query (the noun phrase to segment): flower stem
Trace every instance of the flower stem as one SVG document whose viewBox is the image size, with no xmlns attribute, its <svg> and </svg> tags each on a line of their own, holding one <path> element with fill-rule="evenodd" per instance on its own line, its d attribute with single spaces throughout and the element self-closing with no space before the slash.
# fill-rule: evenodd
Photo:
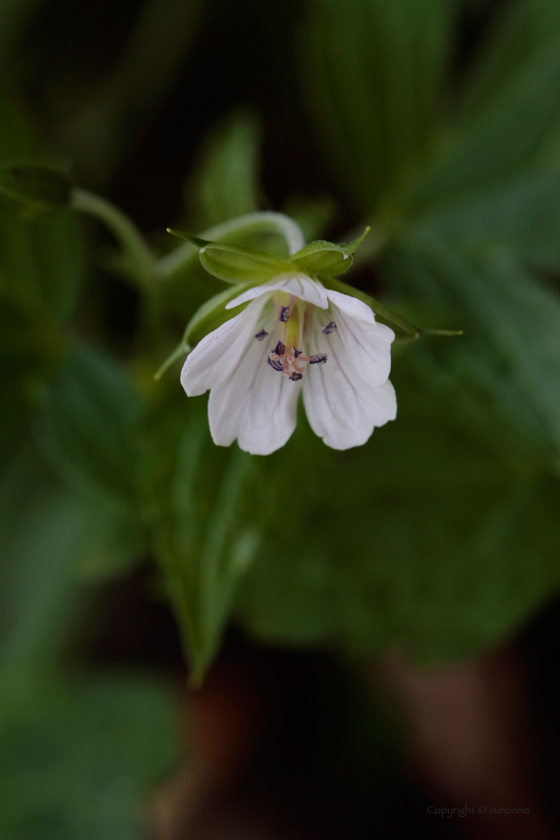
<svg viewBox="0 0 560 840">
<path fill-rule="evenodd" d="M 185 344 L 183 340 L 162 364 L 154 375 L 154 380 L 159 381 L 163 375 L 174 362 L 180 359 L 187 354 L 191 349 L 188 344 Z"/>
<path fill-rule="evenodd" d="M 145 242 L 141 234 L 130 218 L 112 204 L 101 197 L 76 187 L 72 192 L 71 207 L 76 210 L 83 212 L 100 220 L 111 231 L 122 247 L 119 263 L 120 268 L 144 286 L 148 285 L 155 275 L 155 268 L 154 257 Z"/>
</svg>

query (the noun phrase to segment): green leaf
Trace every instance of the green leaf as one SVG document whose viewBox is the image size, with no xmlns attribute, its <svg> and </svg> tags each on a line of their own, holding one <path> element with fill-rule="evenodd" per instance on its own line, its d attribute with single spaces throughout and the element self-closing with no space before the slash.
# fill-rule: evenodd
<svg viewBox="0 0 560 840">
<path fill-rule="evenodd" d="M 336 276 L 347 271 L 354 264 L 352 255 L 369 234 L 371 228 L 367 227 L 362 236 L 347 245 L 337 245 L 323 240 L 312 242 L 303 249 L 290 257 L 290 261 L 298 268 L 310 274 L 319 273 Z"/>
<path fill-rule="evenodd" d="M 80 581 L 102 581 L 123 575 L 144 562 L 149 550 L 149 544 L 147 524 L 143 519 L 139 510 L 110 493 L 92 497 L 88 495 L 92 507 L 95 511 L 95 538 L 86 543 L 82 547 L 78 569 L 78 577 Z"/>
<path fill-rule="evenodd" d="M 39 674 L 52 667 L 75 619 L 79 580 L 86 574 L 103 571 L 112 571 L 138 558 L 143 535 L 138 519 L 131 522 L 131 514 L 107 496 L 77 493 L 58 479 L 27 441 L 0 476 L 0 624 L 0 669 L 3 684 L 8 684 L 25 674 Z"/>
<path fill-rule="evenodd" d="M 51 664 L 73 614 L 69 608 L 79 557 L 79 550 L 89 528 L 90 507 L 84 500 L 64 487 L 43 464 L 31 447 L 26 447 L 0 478 L 0 552 L 3 559 L 1 570 L 2 615 L 0 666 L 4 679 L 12 674 L 46 667 L 45 663 Z"/>
<path fill-rule="evenodd" d="M 12 458 L 17 449 L 17 445 L 29 435 L 29 423 L 33 413 L 38 407 L 45 380 L 53 373 L 62 350 L 61 338 L 53 324 L 38 311 L 28 311 L 2 295 L 0 290 L 0 379 L 2 386 L 0 397 L 0 469 Z"/>
<path fill-rule="evenodd" d="M 25 308 L 42 310 L 45 317 L 51 316 L 59 323 L 67 321 L 74 308 L 84 274 L 84 258 L 82 240 L 76 220 L 67 210 L 32 219 L 26 219 L 0 214 L 0 284 L 11 298 Z"/>
<path fill-rule="evenodd" d="M 3 793 L 3 836 L 8 840 L 24 837 L 35 840 L 50 840 L 54 837 L 87 840 L 139 840 L 146 835 L 145 798 L 177 759 L 177 708 L 168 686 L 158 681 L 131 675 L 67 680 L 55 677 L 12 687 L 3 704 L 1 731 L 2 754 L 0 781 Z"/>
<path fill-rule="evenodd" d="M 421 175 L 411 200 L 410 214 L 416 216 L 441 207 L 458 196 L 476 196 L 476 191 L 499 186 L 504 179 L 519 176 L 524 169 L 537 165 L 545 147 L 551 141 L 550 132 L 555 120 L 560 120 L 560 34 L 557 40 L 541 44 L 541 48 L 510 77 L 507 85 L 479 110 L 469 110 L 456 122 L 430 167 Z"/>
<path fill-rule="evenodd" d="M 79 490 L 108 490 L 130 501 L 135 499 L 135 461 L 136 455 L 133 438 L 134 426 L 139 416 L 140 402 L 129 381 L 117 363 L 108 356 L 85 345 L 77 345 L 71 348 L 64 363 L 53 380 L 46 395 L 44 406 L 44 426 L 39 434 L 43 450 L 55 470 Z"/>
<path fill-rule="evenodd" d="M 371 211 L 385 193 L 398 187 L 401 179 L 412 172 L 429 148 L 442 104 L 442 77 L 448 62 L 450 46 L 449 27 L 454 5 L 446 0 L 393 0 L 351 0 L 342 4 L 336 0 L 318 0 L 313 5 L 307 28 L 307 37 L 302 46 L 305 63 L 305 80 L 311 112 L 315 117 L 322 144 L 331 155 L 345 189 L 352 192 L 364 210 Z"/>
<path fill-rule="evenodd" d="M 278 512 L 286 498 L 293 499 L 294 474 L 297 478 L 296 503 L 290 506 L 289 528 L 279 515 L 263 520 L 262 548 L 239 587 L 236 603 L 239 620 L 257 637 L 269 643 L 323 646 L 329 645 L 369 657 L 380 656 L 395 646 L 418 662 L 445 662 L 480 654 L 510 637 L 532 612 L 559 587 L 557 508 L 560 501 L 560 485 L 519 448 L 508 448 L 509 440 L 492 443 L 482 435 L 479 418 L 468 412 L 472 391 L 451 377 L 443 383 L 423 361 L 432 355 L 428 342 L 404 350 L 395 358 L 392 376 L 400 402 L 397 421 L 377 430 L 366 446 L 340 453 L 328 449 L 311 433 L 301 414 L 295 434 L 284 449 L 266 458 L 258 485 L 268 487 L 267 505 Z"/>
<path fill-rule="evenodd" d="M 81 236 L 77 222 L 72 213 L 63 209 L 31 219 L 24 219 L 20 215 L 0 210 L 0 290 L 21 306 L 37 310 L 44 309 L 59 322 L 66 321 L 73 310 L 84 272 L 84 260 Z M 22 116 L 0 95 L 0 179 L 9 185 L 14 176 L 12 165 L 5 159 L 14 159 L 19 156 L 36 154 L 36 145 L 31 132 Z M 21 170 L 35 188 L 54 191 L 53 201 L 67 189 L 60 180 L 66 177 L 47 167 L 25 167 Z M 15 189 L 19 182 L 15 176 Z"/>
<path fill-rule="evenodd" d="M 83 255 L 81 237 L 75 220 L 69 212 L 63 211 L 28 220 L 0 213 L 0 374 L 3 384 L 2 403 L 6 405 L 0 411 L 0 462 L 9 455 L 13 442 L 27 434 L 27 423 L 38 404 L 45 382 L 54 370 L 64 346 L 59 327 L 72 313 L 83 275 Z"/>
<path fill-rule="evenodd" d="M 560 300 L 556 294 L 527 273 L 511 255 L 502 252 L 465 255 L 449 244 L 424 232 L 402 243 L 388 256 L 386 267 L 397 285 L 411 295 L 421 295 L 424 301 L 457 312 L 465 329 L 465 338 L 449 347 L 446 364 L 453 364 L 454 378 L 482 392 L 489 410 L 500 417 L 503 428 L 511 427 L 538 461 L 557 472 L 560 467 L 560 393 L 557 387 L 560 375 Z"/>
<path fill-rule="evenodd" d="M 220 242 L 212 242 L 190 235 L 168 229 L 169 232 L 186 240 L 199 248 L 199 257 L 204 268 L 214 276 L 231 283 L 245 283 L 249 285 L 257 285 L 272 279 L 278 275 L 293 271 L 293 267 L 290 262 L 272 256 L 263 251 L 239 245 L 231 245 Z"/>
<path fill-rule="evenodd" d="M 511 80 L 525 63 L 532 60 L 535 54 L 547 43 L 557 38 L 560 33 L 560 9 L 554 0 L 517 0 L 519 1 L 499 12 L 493 25 L 489 30 L 478 59 L 469 79 L 465 99 L 465 108 L 469 113 L 489 106 L 505 93 L 511 84 Z"/>
<path fill-rule="evenodd" d="M 190 664 L 190 680 L 194 684 L 200 681 L 216 653 L 239 578 L 250 564 L 259 546 L 259 518 L 252 479 L 256 459 L 236 449 L 216 447 L 210 439 L 206 414 L 206 400 L 188 400 L 171 388 L 153 412 L 146 428 L 143 448 L 143 486 L 147 505 L 152 514 L 155 551 L 161 566 L 183 639 L 186 655 Z"/>
<path fill-rule="evenodd" d="M 69 206 L 73 184 L 69 178 L 58 170 L 39 163 L 24 160 L 4 162 L 0 165 L 0 194 L 22 205 L 31 211 L 38 212 L 56 209 Z"/>
<path fill-rule="evenodd" d="M 550 270 L 556 270 L 560 265 L 560 174 L 539 168 L 535 168 L 493 186 L 489 186 L 471 195 L 460 196 L 423 217 L 414 227 L 428 235 L 447 241 L 463 253 L 487 252 L 502 250 L 513 253 L 523 262 Z"/>
<path fill-rule="evenodd" d="M 216 128 L 209 139 L 205 137 L 199 162 L 195 164 L 193 181 L 188 190 L 189 201 L 197 229 L 204 229 L 236 217 L 257 211 L 259 202 L 259 181 L 258 176 L 260 136 L 260 129 L 257 119 L 250 114 L 242 112 L 234 114 Z"/>
</svg>

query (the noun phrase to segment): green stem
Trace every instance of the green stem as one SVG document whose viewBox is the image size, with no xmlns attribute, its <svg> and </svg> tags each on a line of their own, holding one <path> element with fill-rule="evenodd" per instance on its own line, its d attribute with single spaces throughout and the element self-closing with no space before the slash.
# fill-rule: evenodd
<svg viewBox="0 0 560 840">
<path fill-rule="evenodd" d="M 154 380 L 159 381 L 163 375 L 174 362 L 184 357 L 190 351 L 189 345 L 185 344 L 183 340 L 163 363 L 154 375 Z"/>
<path fill-rule="evenodd" d="M 154 259 L 141 234 L 130 218 L 108 201 L 96 195 L 75 187 L 72 193 L 71 206 L 75 210 L 83 212 L 100 220 L 110 230 L 121 245 L 123 250 L 123 258 L 122 268 L 142 284 L 146 285 L 154 278 L 155 268 Z"/>
</svg>

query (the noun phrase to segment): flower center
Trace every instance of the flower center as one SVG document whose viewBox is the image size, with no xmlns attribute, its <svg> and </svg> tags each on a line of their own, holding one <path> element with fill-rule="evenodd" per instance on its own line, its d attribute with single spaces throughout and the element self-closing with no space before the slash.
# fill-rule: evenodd
<svg viewBox="0 0 560 840">
<path fill-rule="evenodd" d="M 302 380 L 305 369 L 305 364 L 326 364 L 328 354 L 312 352 L 312 330 L 313 306 L 300 299 L 282 292 L 277 292 L 274 297 L 274 303 L 278 317 L 277 324 L 272 336 L 278 336 L 274 349 L 268 354 L 267 362 L 275 371 L 286 374 L 291 381 Z M 337 325 L 331 321 L 323 331 L 326 336 L 337 330 Z M 304 332 L 311 351 L 310 355 L 303 355 L 303 344 Z M 269 335 L 265 330 L 261 329 L 255 336 L 258 341 L 262 341 Z"/>
</svg>

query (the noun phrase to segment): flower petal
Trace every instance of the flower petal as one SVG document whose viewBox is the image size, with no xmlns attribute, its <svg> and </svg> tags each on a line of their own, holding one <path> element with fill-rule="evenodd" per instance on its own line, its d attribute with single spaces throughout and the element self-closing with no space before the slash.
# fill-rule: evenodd
<svg viewBox="0 0 560 840">
<path fill-rule="evenodd" d="M 237 437 L 240 448 L 252 454 L 266 455 L 282 447 L 290 437 L 296 427 L 297 400 L 301 387 L 300 383 L 290 381 L 287 376 L 272 369 L 267 363 L 267 355 L 271 348 L 265 343 L 256 342 L 249 347 L 233 373 L 219 385 L 211 390 L 208 409 L 210 429 L 213 440 L 218 445 L 229 446 Z"/>
<path fill-rule="evenodd" d="M 371 324 L 375 322 L 374 314 L 370 307 L 365 303 L 357 298 L 332 290 L 326 289 L 327 297 L 331 303 L 335 304 L 339 309 L 354 320 L 361 320 Z"/>
<path fill-rule="evenodd" d="M 329 358 L 335 351 L 345 369 L 354 368 L 364 381 L 375 388 L 380 387 L 389 377 L 391 366 L 391 344 L 395 336 L 391 329 L 374 321 L 356 320 L 332 303 L 327 313 L 318 312 L 314 314 L 314 344 L 321 344 L 322 352 L 326 352 Z M 332 319 L 338 328 L 329 334 L 326 342 L 322 331 Z"/>
<path fill-rule="evenodd" d="M 204 337 L 187 357 L 181 373 L 181 383 L 188 396 L 197 396 L 218 385 L 230 376 L 240 360 L 252 338 L 263 307 L 266 301 L 261 299 L 250 304 L 243 312 L 227 321 L 215 330 Z"/>
<path fill-rule="evenodd" d="M 266 283 L 250 288 L 226 305 L 226 309 L 231 309 L 245 302 L 256 298 L 263 294 L 276 290 L 286 292 L 325 310 L 328 306 L 328 300 L 326 292 L 322 284 L 302 273 L 296 272 L 282 275 Z"/>
<path fill-rule="evenodd" d="M 356 369 L 341 352 L 341 344 L 327 343 L 334 335 L 321 337 L 319 350 L 328 354 L 328 362 L 324 365 L 316 365 L 308 371 L 304 379 L 303 398 L 308 420 L 314 432 L 330 447 L 341 450 L 364 444 L 372 434 L 374 428 L 396 418 L 396 397 L 392 384 L 387 380 L 379 387 L 373 387 L 361 377 Z"/>
</svg>

